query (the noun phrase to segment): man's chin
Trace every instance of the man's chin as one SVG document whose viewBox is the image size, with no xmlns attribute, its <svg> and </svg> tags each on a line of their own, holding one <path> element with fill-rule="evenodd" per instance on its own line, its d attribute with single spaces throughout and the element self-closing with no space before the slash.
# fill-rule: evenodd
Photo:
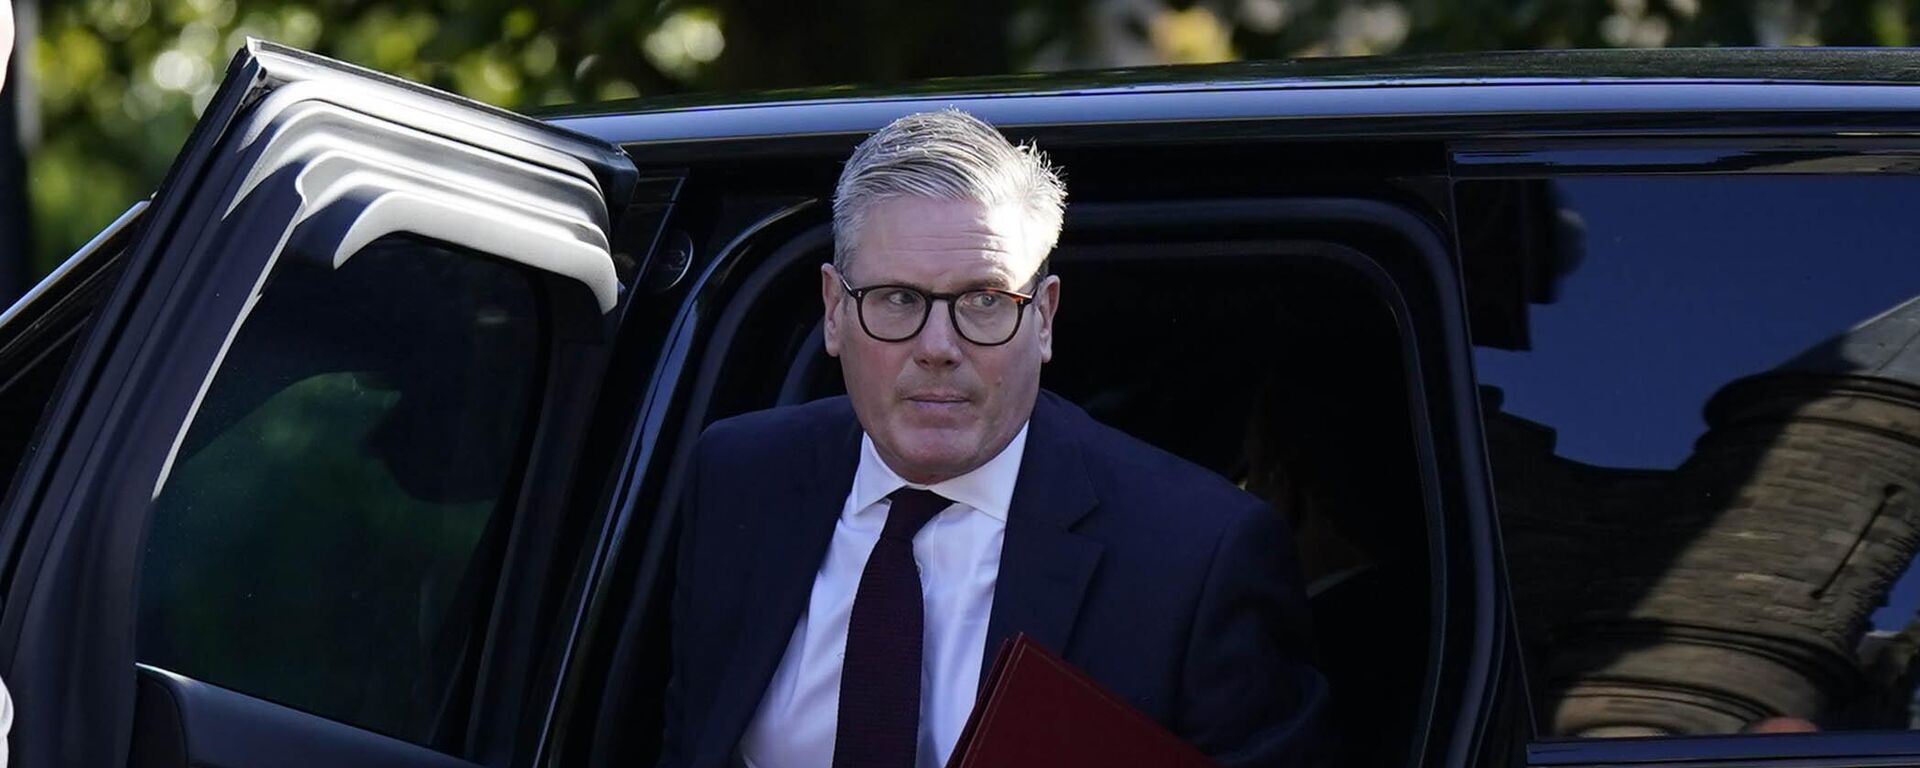
<svg viewBox="0 0 1920 768">
<path fill-rule="evenodd" d="M 974 469 L 980 447 L 977 436 L 969 434 L 942 433 L 935 435 L 905 435 L 897 457 L 905 466 L 892 467 L 903 477 L 913 482 L 926 483 L 946 479 L 963 474 Z"/>
</svg>

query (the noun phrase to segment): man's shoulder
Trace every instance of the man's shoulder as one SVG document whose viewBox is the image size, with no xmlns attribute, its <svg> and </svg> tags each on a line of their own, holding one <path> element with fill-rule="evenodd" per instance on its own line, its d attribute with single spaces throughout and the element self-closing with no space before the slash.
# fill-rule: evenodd
<svg viewBox="0 0 1920 768">
<path fill-rule="evenodd" d="M 1083 464 L 1104 508 L 1140 509 L 1158 517 L 1178 517 L 1189 525 L 1212 517 L 1211 522 L 1224 526 L 1239 516 L 1262 511 L 1263 502 L 1217 473 L 1103 423 L 1056 395 L 1050 405 L 1069 431 L 1076 435 Z"/>
<path fill-rule="evenodd" d="M 795 405 L 776 407 L 742 414 L 719 420 L 706 427 L 700 439 L 703 458 L 739 457 L 749 458 L 770 454 L 790 457 L 794 446 L 822 446 L 825 441 L 843 434 L 857 423 L 850 401 L 843 395 Z"/>
</svg>

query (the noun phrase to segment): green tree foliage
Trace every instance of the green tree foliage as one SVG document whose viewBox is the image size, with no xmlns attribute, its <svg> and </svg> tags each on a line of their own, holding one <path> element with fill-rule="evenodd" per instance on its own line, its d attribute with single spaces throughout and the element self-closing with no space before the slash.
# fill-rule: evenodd
<svg viewBox="0 0 1920 768">
<path fill-rule="evenodd" d="M 802 3 L 761 0 L 389 0 L 46 0 L 30 58 L 39 129 L 29 160 L 36 271 L 45 271 L 156 185 L 214 88 L 225 63 L 247 35 L 273 39 L 516 109 L 713 89 L 753 89 L 1073 68 L 1303 56 L 1500 49 L 1693 45 L 1903 45 L 1914 39 L 1920 0 L 1219 0 L 820 0 Z"/>
<path fill-rule="evenodd" d="M 517 108 L 675 92 L 685 87 L 683 77 L 718 55 L 719 33 L 711 13 L 698 8 L 664 9 L 650 3 L 510 2 L 506 0 L 439 0 L 435 2 L 367 2 L 360 0 L 53 0 L 42 9 L 42 25 L 32 56 L 33 91 L 39 97 L 40 141 L 29 153 L 29 194 L 32 201 L 38 270 L 44 271 L 156 185 L 210 97 L 228 60 L 248 36 L 273 39 L 495 103 Z M 665 24 L 698 47 L 701 30 L 709 31 L 710 47 L 676 51 L 648 38 Z M 657 59 L 677 69 L 673 75 L 652 63 Z"/>
</svg>

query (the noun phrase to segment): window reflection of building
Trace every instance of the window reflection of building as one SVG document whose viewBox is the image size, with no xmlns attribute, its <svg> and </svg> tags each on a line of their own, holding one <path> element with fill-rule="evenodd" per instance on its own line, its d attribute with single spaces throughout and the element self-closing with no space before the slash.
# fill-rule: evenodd
<svg viewBox="0 0 1920 768">
<path fill-rule="evenodd" d="M 1532 653 L 1533 677 L 1543 684 L 1542 728 L 1563 736 L 1617 736 L 1732 732 L 1771 716 L 1805 717 L 1828 728 L 1906 727 L 1913 718 L 1911 665 L 1920 628 L 1870 633 L 1869 616 L 1883 604 L 1920 544 L 1920 513 L 1913 496 L 1920 487 L 1920 301 L 1903 305 L 1772 370 L 1728 383 L 1705 405 L 1708 428 L 1684 463 L 1672 470 L 1621 470 L 1592 466 L 1555 455 L 1553 429 L 1500 411 L 1501 392 L 1488 388 L 1488 440 L 1518 616 Z"/>
</svg>

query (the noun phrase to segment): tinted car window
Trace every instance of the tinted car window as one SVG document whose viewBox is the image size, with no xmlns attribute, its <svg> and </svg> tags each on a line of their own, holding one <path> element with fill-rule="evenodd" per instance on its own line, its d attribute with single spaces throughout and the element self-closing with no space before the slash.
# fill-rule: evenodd
<svg viewBox="0 0 1920 768">
<path fill-rule="evenodd" d="M 238 332 L 194 416 L 154 505 L 142 584 L 138 650 L 143 663 L 419 743 L 432 743 L 443 710 L 459 696 L 461 657 L 478 636 L 495 584 L 498 548 L 511 509 L 514 470 L 528 426 L 542 350 L 541 315 L 532 278 L 517 267 L 415 242 L 392 239 L 358 253 L 337 269 L 281 266 Z"/>
<path fill-rule="evenodd" d="M 1477 337 L 1475 364 L 1487 408 L 1487 436 L 1517 612 L 1545 732 L 1570 737 L 1724 733 L 1767 730 L 1910 727 L 1915 712 L 1911 663 L 1920 644 L 1920 574 L 1910 567 L 1920 536 L 1920 325 L 1920 219 L 1911 212 L 1920 177 L 1735 175 L 1572 178 L 1521 183 L 1545 233 L 1523 252 L 1469 253 Z"/>
</svg>

